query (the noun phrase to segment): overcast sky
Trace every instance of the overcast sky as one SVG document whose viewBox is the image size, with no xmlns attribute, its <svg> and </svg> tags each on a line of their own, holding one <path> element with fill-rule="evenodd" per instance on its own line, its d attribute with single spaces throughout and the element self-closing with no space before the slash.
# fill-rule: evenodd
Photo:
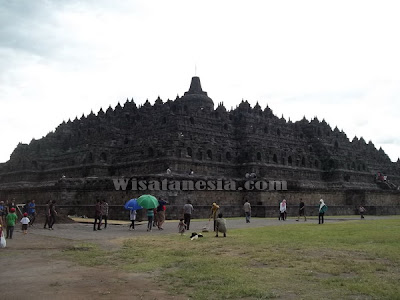
<svg viewBox="0 0 400 300">
<path fill-rule="evenodd" d="M 34 138 L 39 139 L 65 121 L 107 108 L 132 97 L 138 105 L 149 99 L 152 104 L 159 95 L 163 100 L 172 99 L 188 90 L 191 78 L 196 73 L 201 78 L 202 86 L 217 106 L 220 101 L 229 109 L 239 104 L 243 98 L 254 106 L 258 100 L 263 109 L 268 104 L 275 114 L 296 121 L 304 116 L 309 120 L 315 116 L 344 131 L 351 140 L 356 135 L 374 143 L 377 148 L 382 147 L 393 161 L 400 157 L 399 117 L 400 105 L 400 2 L 396 1 L 220 1 L 164 1 L 126 1 L 84 0 L 80 1 L 0 0 L 0 162 L 6 162 L 19 142 L 28 143 Z"/>
</svg>

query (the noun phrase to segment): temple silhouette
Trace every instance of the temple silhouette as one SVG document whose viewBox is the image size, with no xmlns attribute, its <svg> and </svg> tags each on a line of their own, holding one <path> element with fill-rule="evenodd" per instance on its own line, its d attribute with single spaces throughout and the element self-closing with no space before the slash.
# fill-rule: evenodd
<svg viewBox="0 0 400 300">
<path fill-rule="evenodd" d="M 96 198 L 106 198 L 111 205 L 118 207 L 126 201 L 143 193 L 151 193 L 130 190 L 116 191 L 112 180 L 116 178 L 169 179 L 182 180 L 186 179 L 197 180 L 231 179 L 241 182 L 250 178 L 268 181 L 287 181 L 287 191 L 150 191 L 154 195 L 170 200 L 170 216 L 178 216 L 180 207 L 189 199 L 198 207 L 199 217 L 207 214 L 211 202 L 219 202 L 226 212 L 226 216 L 241 215 L 244 199 L 248 199 L 255 208 L 255 214 L 262 216 L 275 215 L 277 203 L 285 197 L 296 211 L 299 198 L 303 198 L 307 205 L 316 205 L 320 198 L 324 198 L 332 214 L 352 214 L 358 205 L 367 206 L 370 213 L 385 214 L 395 214 L 400 212 L 400 161 L 392 162 L 382 149 L 376 149 L 371 140 L 367 143 L 362 137 L 349 140 L 345 133 L 336 127 L 332 129 L 325 120 L 305 119 L 295 122 L 277 117 L 268 106 L 263 109 L 258 103 L 253 107 L 246 101 L 242 101 L 235 109 L 227 110 L 221 102 L 214 110 L 214 102 L 202 88 L 199 77 L 193 77 L 188 91 L 174 100 L 163 101 L 158 97 L 152 106 L 148 101 L 138 107 L 132 99 L 121 105 L 84 116 L 64 122 L 42 139 L 31 141 L 29 145 L 20 143 L 13 152 L 9 161 L 0 165 L 0 199 L 5 200 L 13 198 L 22 203 L 34 198 L 39 205 L 53 198 L 70 213 L 79 213 L 95 202 Z"/>
</svg>

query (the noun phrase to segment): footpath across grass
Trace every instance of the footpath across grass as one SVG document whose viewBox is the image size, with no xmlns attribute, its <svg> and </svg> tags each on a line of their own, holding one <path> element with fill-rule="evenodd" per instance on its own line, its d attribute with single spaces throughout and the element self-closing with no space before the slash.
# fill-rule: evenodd
<svg viewBox="0 0 400 300">
<path fill-rule="evenodd" d="M 130 272 L 149 273 L 173 294 L 182 294 L 194 299 L 268 299 L 272 298 L 293 299 L 400 299 L 400 218 L 382 220 L 348 221 L 321 225 L 308 223 L 300 223 L 259 228 L 228 230 L 228 238 L 215 238 L 212 232 L 204 233 L 204 237 L 191 241 L 187 235 L 143 236 L 125 240 L 122 247 L 118 251 L 106 252 L 93 245 L 79 245 L 64 252 L 67 256 L 82 264 L 93 266 L 108 264 L 113 267 Z"/>
</svg>

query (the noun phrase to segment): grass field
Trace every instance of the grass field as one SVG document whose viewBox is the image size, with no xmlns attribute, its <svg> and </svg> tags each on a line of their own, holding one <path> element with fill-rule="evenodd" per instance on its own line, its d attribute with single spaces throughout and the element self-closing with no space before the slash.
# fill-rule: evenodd
<svg viewBox="0 0 400 300">
<path fill-rule="evenodd" d="M 257 228 L 230 230 L 227 238 L 215 238 L 213 233 L 205 233 L 203 238 L 193 241 L 187 236 L 174 235 L 156 236 L 145 236 L 125 240 L 119 250 L 107 252 L 94 245 L 84 244 L 63 252 L 66 256 L 81 264 L 90 266 L 107 265 L 130 272 L 148 272 L 173 294 L 184 294 L 193 299 L 270 299 L 274 298 L 289 299 L 400 299 L 400 218 L 382 220 L 350 221 L 320 225 L 304 223 Z"/>
</svg>

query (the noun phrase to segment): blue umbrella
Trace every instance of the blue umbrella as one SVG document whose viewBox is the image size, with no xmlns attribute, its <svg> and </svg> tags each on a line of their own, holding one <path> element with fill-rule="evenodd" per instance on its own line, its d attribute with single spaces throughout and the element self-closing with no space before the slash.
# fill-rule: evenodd
<svg viewBox="0 0 400 300">
<path fill-rule="evenodd" d="M 128 210 L 137 210 L 142 209 L 144 208 L 137 203 L 137 199 L 133 199 L 129 200 L 129 201 L 125 203 L 124 208 Z"/>
</svg>

